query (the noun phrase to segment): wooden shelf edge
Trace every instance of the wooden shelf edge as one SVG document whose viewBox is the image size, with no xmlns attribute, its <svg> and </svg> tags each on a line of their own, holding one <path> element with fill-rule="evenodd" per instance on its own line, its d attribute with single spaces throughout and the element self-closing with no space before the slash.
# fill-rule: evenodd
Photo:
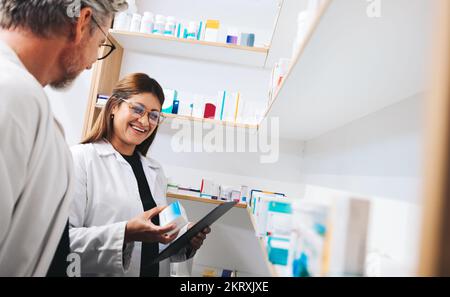
<svg viewBox="0 0 450 297">
<path fill-rule="evenodd" d="M 271 49 L 272 51 L 272 46 L 274 39 L 275 33 L 279 24 L 279 22 L 283 5 L 285 5 L 284 0 L 280 0 L 277 14 L 276 19 L 273 26 L 271 39 L 270 42 L 270 46 L 268 49 L 267 55 L 264 64 L 264 68 L 267 68 L 268 65 L 267 64 L 270 53 Z"/>
<path fill-rule="evenodd" d="M 165 195 L 169 198 L 198 202 L 210 204 L 215 204 L 217 205 L 225 203 L 225 201 L 222 201 L 204 198 L 186 195 L 179 194 L 173 193 L 168 193 Z M 244 209 L 248 207 L 246 206 L 248 205 L 239 203 L 234 206 L 236 208 L 242 208 Z"/>
<path fill-rule="evenodd" d="M 172 114 L 162 114 L 168 119 L 178 119 L 195 122 L 199 122 L 215 124 L 219 124 L 225 126 L 241 128 L 255 129 L 256 131 L 259 127 L 259 125 L 255 124 L 246 124 L 231 122 L 217 120 L 211 119 L 200 118 L 189 116 L 180 115 Z"/>
<path fill-rule="evenodd" d="M 225 48 L 237 50 L 247 51 L 266 54 L 268 53 L 269 49 L 264 47 L 253 47 L 222 43 L 216 42 L 212 42 L 197 40 L 192 40 L 180 38 L 169 36 L 162 36 L 158 35 L 141 33 L 124 31 L 110 29 L 109 33 L 113 35 L 118 35 L 134 37 L 146 38 L 150 40 L 157 40 L 178 42 L 183 43 L 190 44 L 194 44 L 206 46 Z"/>
</svg>

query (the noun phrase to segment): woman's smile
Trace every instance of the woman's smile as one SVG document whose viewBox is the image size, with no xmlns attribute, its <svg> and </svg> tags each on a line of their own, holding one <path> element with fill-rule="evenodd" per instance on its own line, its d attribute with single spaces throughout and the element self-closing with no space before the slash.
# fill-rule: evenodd
<svg viewBox="0 0 450 297">
<path fill-rule="evenodd" d="M 130 123 L 129 125 L 134 133 L 138 134 L 139 135 L 145 135 L 149 132 L 149 128 L 146 128 L 140 125 L 134 123 Z"/>
</svg>

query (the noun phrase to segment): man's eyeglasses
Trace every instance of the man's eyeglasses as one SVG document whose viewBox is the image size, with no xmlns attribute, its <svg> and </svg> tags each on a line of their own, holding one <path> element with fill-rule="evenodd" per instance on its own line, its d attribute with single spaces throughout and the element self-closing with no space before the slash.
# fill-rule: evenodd
<svg viewBox="0 0 450 297">
<path fill-rule="evenodd" d="M 114 44 L 105 32 L 98 23 L 94 17 L 92 17 L 93 22 L 94 22 L 101 32 L 103 33 L 110 44 L 104 44 L 100 45 L 101 49 L 100 51 L 99 49 L 100 57 L 96 59 L 98 60 L 103 60 L 110 56 L 116 48 L 116 47 Z"/>
<path fill-rule="evenodd" d="M 161 112 L 157 111 L 158 110 L 147 111 L 143 105 L 139 103 L 130 102 L 124 99 L 119 99 L 121 100 L 126 103 L 127 103 L 132 114 L 140 118 L 148 114 L 148 119 L 150 123 L 154 125 L 158 125 L 162 123 L 165 119 Z"/>
</svg>

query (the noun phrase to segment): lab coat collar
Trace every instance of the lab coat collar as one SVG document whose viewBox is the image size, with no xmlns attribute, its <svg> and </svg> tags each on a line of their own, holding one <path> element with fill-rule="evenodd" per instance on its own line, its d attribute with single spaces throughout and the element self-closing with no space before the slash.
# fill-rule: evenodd
<svg viewBox="0 0 450 297">
<path fill-rule="evenodd" d="M 97 142 L 93 143 L 93 145 L 99 156 L 104 157 L 111 155 L 115 155 L 118 160 L 126 162 L 125 160 L 120 153 L 116 151 L 112 145 L 106 140 L 104 140 Z M 141 161 L 143 165 L 147 166 L 153 169 L 158 169 L 161 167 L 157 162 L 150 158 L 146 157 L 139 153 L 141 157 Z"/>
<path fill-rule="evenodd" d="M 23 64 L 14 50 L 7 44 L 4 41 L 0 40 L 0 55 L 1 55 L 6 58 L 6 59 L 23 68 L 25 68 L 24 64 Z"/>
</svg>

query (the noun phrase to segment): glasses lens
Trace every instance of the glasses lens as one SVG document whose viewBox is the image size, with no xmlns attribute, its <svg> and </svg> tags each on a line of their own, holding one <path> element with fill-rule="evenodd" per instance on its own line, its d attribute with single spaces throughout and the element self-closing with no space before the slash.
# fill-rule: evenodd
<svg viewBox="0 0 450 297">
<path fill-rule="evenodd" d="M 154 123 L 158 124 L 160 120 L 160 112 L 156 111 L 151 111 L 149 114 L 149 121 L 153 122 Z"/>
<path fill-rule="evenodd" d="M 145 107 L 143 107 L 143 106 L 139 104 L 131 103 L 131 107 L 133 114 L 140 116 L 143 116 L 145 112 Z"/>
</svg>

